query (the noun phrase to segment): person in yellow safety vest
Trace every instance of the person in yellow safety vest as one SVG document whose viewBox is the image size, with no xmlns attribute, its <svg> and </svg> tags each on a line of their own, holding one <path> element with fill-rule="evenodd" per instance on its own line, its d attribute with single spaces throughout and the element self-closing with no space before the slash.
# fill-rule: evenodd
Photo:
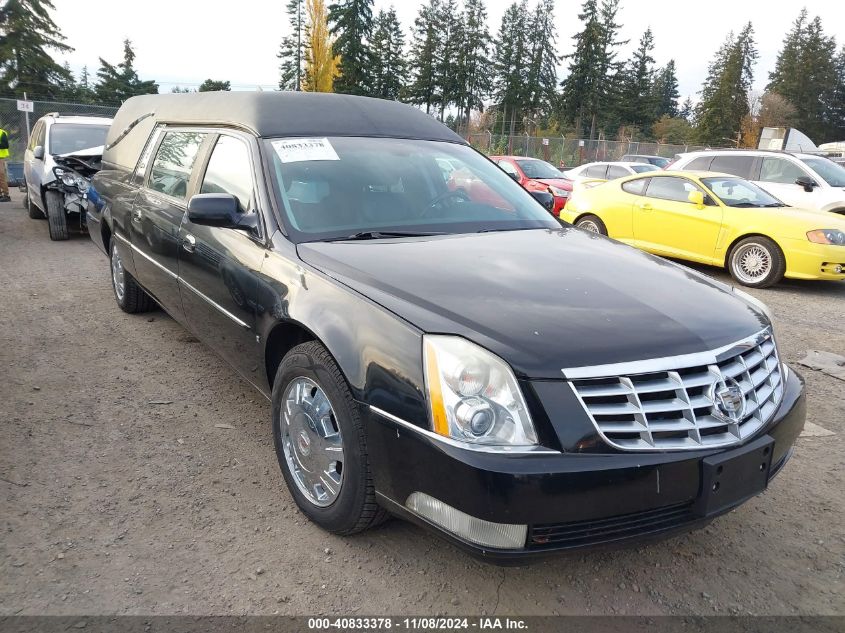
<svg viewBox="0 0 845 633">
<path fill-rule="evenodd" d="M 6 167 L 6 162 L 9 155 L 9 134 L 0 126 L 0 202 L 9 202 L 11 199 L 9 195 L 8 182 Z"/>
</svg>

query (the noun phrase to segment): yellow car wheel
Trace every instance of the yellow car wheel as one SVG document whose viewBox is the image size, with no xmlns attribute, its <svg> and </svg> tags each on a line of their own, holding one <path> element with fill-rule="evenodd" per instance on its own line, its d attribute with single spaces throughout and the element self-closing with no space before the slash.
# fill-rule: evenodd
<svg viewBox="0 0 845 633">
<path fill-rule="evenodd" d="M 759 288 L 769 287 L 777 283 L 783 278 L 786 268 L 785 258 L 780 248 L 775 242 L 768 238 L 760 236 L 752 236 L 742 240 L 733 247 L 728 258 L 728 264 L 729 272 L 736 281 L 745 286 Z"/>
<path fill-rule="evenodd" d="M 606 226 L 602 220 L 598 217 L 592 214 L 581 217 L 576 223 L 577 227 L 587 231 L 607 236 L 608 234 Z"/>
</svg>

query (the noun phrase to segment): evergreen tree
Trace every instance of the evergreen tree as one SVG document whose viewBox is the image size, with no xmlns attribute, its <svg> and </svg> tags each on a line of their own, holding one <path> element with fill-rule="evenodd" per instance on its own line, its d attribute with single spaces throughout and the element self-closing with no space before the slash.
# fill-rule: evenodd
<svg viewBox="0 0 845 633">
<path fill-rule="evenodd" d="M 654 120 L 654 115 L 657 108 L 653 91 L 654 60 L 652 53 L 654 46 L 654 40 L 652 32 L 649 27 L 642 36 L 637 48 L 624 68 L 620 78 L 620 98 L 617 105 L 620 123 L 638 127 L 642 130 L 651 124 Z"/>
<path fill-rule="evenodd" d="M 304 6 L 304 0 L 288 0 L 286 7 L 290 31 L 282 40 L 277 58 L 281 60 L 279 68 L 280 72 L 279 89 L 296 91 L 301 90 L 304 73 L 305 58 L 307 53 L 306 49 L 308 40 L 306 13 Z"/>
<path fill-rule="evenodd" d="M 391 100 L 398 100 L 402 89 L 402 81 L 406 74 L 406 65 L 404 57 L 404 51 L 405 45 L 404 34 L 394 8 L 392 6 L 388 11 L 380 10 L 374 21 L 371 49 L 373 58 L 371 96 Z"/>
<path fill-rule="evenodd" d="M 405 99 L 411 103 L 425 106 L 426 113 L 430 113 L 437 100 L 437 54 L 440 49 L 440 34 L 438 28 L 438 16 L 440 12 L 440 0 L 429 0 L 427 4 L 423 5 L 420 9 L 413 26 L 411 48 L 409 57 L 410 81 L 405 92 Z"/>
<path fill-rule="evenodd" d="M 440 109 L 439 118 L 443 122 L 446 108 L 457 102 L 461 91 L 459 71 L 459 50 L 461 43 L 464 39 L 463 25 L 456 0 L 441 0 L 436 16 L 436 21 L 439 31 L 438 45 L 435 55 L 435 72 L 436 102 Z"/>
<path fill-rule="evenodd" d="M 372 55 L 369 48 L 369 40 L 372 34 L 373 22 L 372 10 L 373 0 L 341 0 L 329 6 L 329 20 L 332 35 L 336 38 L 333 44 L 333 53 L 340 58 L 339 74 L 335 79 L 334 92 L 365 95 L 370 93 L 370 71 L 372 64 Z"/>
<path fill-rule="evenodd" d="M 678 117 L 686 120 L 691 121 L 694 113 L 694 109 L 692 99 L 688 96 L 683 103 L 678 113 Z"/>
<path fill-rule="evenodd" d="M 528 69 L 526 91 L 526 108 L 535 117 L 549 112 L 556 99 L 557 75 L 556 67 L 559 59 L 555 48 L 556 36 L 554 24 L 554 0 L 539 0 L 529 21 L 528 35 L 530 42 L 530 64 Z"/>
<path fill-rule="evenodd" d="M 680 116 L 678 104 L 679 95 L 675 61 L 670 59 L 667 65 L 658 71 L 655 77 L 652 91 L 654 107 L 655 107 L 654 118 L 659 119 L 665 115 L 671 118 L 676 118 Z"/>
<path fill-rule="evenodd" d="M 497 102 L 502 110 L 502 128 L 509 124 L 509 133 L 513 134 L 516 129 L 516 122 L 521 120 L 524 107 L 528 99 L 527 82 L 529 68 L 527 32 L 528 20 L 527 0 L 523 0 L 519 5 L 515 2 L 508 7 L 503 16 L 496 42 L 497 42 L 494 58 L 494 90 Z"/>
<path fill-rule="evenodd" d="M 832 93 L 832 98 L 829 116 L 832 130 L 831 139 L 841 139 L 845 138 L 845 45 L 843 45 L 836 59 L 836 71 L 837 77 L 835 87 Z"/>
<path fill-rule="evenodd" d="M 221 81 L 209 79 L 205 79 L 200 85 L 197 92 L 224 91 L 231 91 L 230 81 Z"/>
<path fill-rule="evenodd" d="M 54 98 L 61 96 L 64 84 L 73 79 L 69 71 L 55 62 L 47 51 L 51 49 L 58 52 L 69 52 L 74 50 L 64 42 L 64 37 L 48 13 L 55 8 L 50 0 L 8 0 L 0 6 L 0 94 L 22 96 L 25 91 L 29 98 L 41 97 Z"/>
<path fill-rule="evenodd" d="M 108 104 L 118 104 L 133 96 L 144 94 L 158 94 L 158 84 L 153 80 L 141 81 L 134 67 L 135 53 L 130 42 L 127 38 L 124 42 L 124 60 L 115 66 L 100 58 L 100 67 L 97 72 L 98 82 L 95 89 L 98 100 Z"/>
<path fill-rule="evenodd" d="M 748 93 L 753 81 L 753 66 L 757 57 L 753 36 L 753 27 L 749 21 L 737 38 L 731 33 L 716 55 L 708 70 L 708 76 L 701 92 L 701 100 L 697 105 L 695 114 L 697 133 L 700 142 L 713 145 L 722 145 L 735 141 L 740 133 L 743 118 L 750 113 Z"/>
<path fill-rule="evenodd" d="M 487 14 L 484 0 L 466 0 L 462 18 L 464 37 L 459 48 L 458 67 L 458 86 L 457 105 L 459 114 L 457 125 L 468 127 L 472 110 L 483 110 L 483 100 L 490 92 L 492 87 L 491 66 L 489 60 L 490 36 L 487 24 Z"/>
<path fill-rule="evenodd" d="M 794 124 L 813 139 L 820 143 L 836 129 L 834 112 L 838 105 L 835 93 L 837 82 L 837 66 L 836 43 L 834 37 L 825 35 L 819 16 L 809 21 L 806 10 L 802 10 L 785 39 L 774 69 L 769 75 L 767 90 L 781 95 L 796 107 Z"/>
<path fill-rule="evenodd" d="M 55 86 L 56 92 L 56 97 L 61 100 L 69 102 L 73 102 L 78 100 L 78 87 L 73 73 L 68 62 L 66 60 L 62 66 L 63 72 L 61 77 Z"/>
<path fill-rule="evenodd" d="M 94 89 L 92 85 L 87 65 L 84 65 L 82 69 L 77 87 L 78 99 L 81 103 L 85 103 L 87 104 L 94 103 L 96 96 Z"/>
</svg>

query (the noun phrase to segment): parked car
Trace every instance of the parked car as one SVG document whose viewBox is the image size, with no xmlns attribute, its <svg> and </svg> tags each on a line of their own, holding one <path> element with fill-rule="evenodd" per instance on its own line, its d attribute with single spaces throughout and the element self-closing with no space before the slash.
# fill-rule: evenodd
<svg viewBox="0 0 845 633">
<path fill-rule="evenodd" d="M 564 172 L 565 176 L 572 181 L 589 180 L 612 180 L 619 178 L 650 171 L 658 171 L 661 169 L 649 163 L 617 162 L 595 162 L 582 165 Z"/>
<path fill-rule="evenodd" d="M 727 268 L 738 283 L 751 287 L 766 287 L 777 283 L 783 278 L 845 280 L 845 218 L 789 207 L 753 183 L 734 176 L 709 172 L 676 172 L 672 171 L 631 177 L 583 190 L 577 189 L 562 218 L 582 228 L 599 233 L 659 255 L 693 261 Z"/>
<path fill-rule="evenodd" d="M 623 162 L 646 163 L 651 164 L 661 169 L 665 168 L 672 162 L 669 158 L 653 155 L 626 154 L 622 156 L 621 161 Z"/>
<path fill-rule="evenodd" d="M 599 544 L 618 543 L 693 529 L 762 492 L 787 461 L 804 421 L 802 379 L 782 363 L 765 306 L 743 293 L 700 274 L 552 219 L 529 194 L 456 134 L 418 109 L 395 102 L 343 95 L 270 91 L 151 95 L 127 99 L 115 117 L 100 170 L 92 181 L 101 203 L 88 207 L 91 239 L 108 254 L 114 297 L 124 312 L 142 312 L 157 303 L 271 400 L 271 430 L 281 470 L 296 504 L 315 524 L 340 535 L 374 526 L 390 512 L 426 527 L 478 555 L 506 559 Z M 470 172 L 509 204 L 507 209 L 472 201 L 450 189 L 442 176 L 442 158 Z M 92 323 L 92 336 L 115 335 L 104 315 L 100 333 Z"/>
<path fill-rule="evenodd" d="M 26 187 L 23 205 L 33 219 L 47 217 L 50 238 L 54 240 L 64 240 L 68 238 L 69 223 L 80 229 L 84 228 L 86 215 L 88 184 L 91 175 L 98 170 L 104 142 L 112 120 L 101 117 L 69 116 L 52 113 L 42 117 L 36 122 L 24 155 L 24 172 Z"/>
<path fill-rule="evenodd" d="M 671 167 L 675 170 L 688 170 L 692 171 L 707 170 L 731 174 L 753 182 L 790 206 L 808 209 L 845 214 L 845 168 L 822 156 L 817 155 L 765 150 L 724 150 L 681 153 Z"/>
<path fill-rule="evenodd" d="M 493 161 L 512 178 L 529 191 L 547 191 L 554 196 L 554 205 L 552 209 L 552 213 L 556 218 L 565 206 L 572 190 L 572 182 L 568 179 L 556 168 L 546 161 L 518 156 L 489 156 Z"/>
</svg>

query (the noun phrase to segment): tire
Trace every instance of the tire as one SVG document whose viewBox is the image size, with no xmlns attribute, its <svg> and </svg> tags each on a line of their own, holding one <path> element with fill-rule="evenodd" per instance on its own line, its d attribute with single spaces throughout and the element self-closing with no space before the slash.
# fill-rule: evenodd
<svg viewBox="0 0 845 633">
<path fill-rule="evenodd" d="M 786 263 L 784 255 L 779 246 L 771 239 L 761 236 L 752 236 L 739 241 L 730 251 L 727 262 L 727 268 L 734 279 L 742 285 L 755 288 L 762 288 L 769 287 L 779 282 L 783 279 L 786 269 Z"/>
<path fill-rule="evenodd" d="M 47 191 L 45 196 L 46 200 L 47 214 L 48 224 L 50 239 L 54 241 L 62 241 L 68 239 L 67 217 L 62 204 L 62 196 L 57 192 L 51 191 Z"/>
<path fill-rule="evenodd" d="M 146 312 L 153 308 L 155 304 L 151 297 L 144 291 L 133 277 L 125 270 L 114 240 L 110 244 L 110 269 L 114 296 L 119 307 L 125 312 L 132 314 Z"/>
<path fill-rule="evenodd" d="M 575 225 L 579 228 L 591 232 L 607 236 L 608 232 L 605 224 L 599 217 L 591 214 L 580 217 Z"/>
<path fill-rule="evenodd" d="M 312 521 L 327 531 L 341 535 L 351 535 L 376 525 L 387 518 L 387 512 L 376 503 L 359 406 L 352 397 L 345 378 L 324 346 L 315 340 L 293 347 L 283 358 L 274 380 L 272 395 L 272 432 L 278 461 L 289 490 L 300 510 Z M 328 461 L 338 454 L 342 457 L 340 462 Z M 321 414 L 316 423 L 313 416 Z M 340 445 L 342 453 L 335 452 Z M 335 449 L 323 450 L 327 446 Z"/>
</svg>

